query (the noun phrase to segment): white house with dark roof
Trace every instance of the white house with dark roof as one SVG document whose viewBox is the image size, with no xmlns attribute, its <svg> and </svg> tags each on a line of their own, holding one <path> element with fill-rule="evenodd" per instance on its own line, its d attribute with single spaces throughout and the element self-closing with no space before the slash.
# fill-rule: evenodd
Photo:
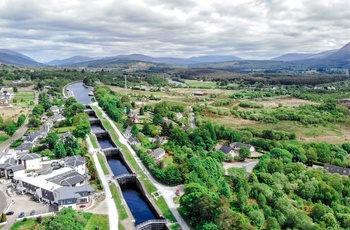
<svg viewBox="0 0 350 230">
<path fill-rule="evenodd" d="M 29 153 L 31 148 L 33 148 L 35 146 L 34 143 L 30 143 L 26 142 L 28 143 L 23 143 L 19 146 L 15 148 L 15 151 L 18 153 Z"/>
<path fill-rule="evenodd" d="M 132 146 L 133 145 L 134 145 L 139 148 L 141 147 L 141 143 L 136 137 L 132 136 L 126 141 Z"/>
<path fill-rule="evenodd" d="M 51 107 L 50 110 L 53 114 L 59 114 L 60 112 L 60 110 L 58 106 L 55 105 Z"/>
<path fill-rule="evenodd" d="M 86 171 L 85 160 L 85 158 L 84 158 L 79 155 L 75 155 L 77 156 L 72 156 L 65 159 L 65 165 L 66 167 L 70 167 L 82 175 L 84 175 Z"/>
<path fill-rule="evenodd" d="M 129 139 L 132 135 L 131 131 L 132 127 L 130 126 L 129 125 L 123 133 L 123 136 L 127 139 Z"/>
<path fill-rule="evenodd" d="M 33 143 L 37 141 L 37 140 L 40 136 L 41 135 L 40 132 L 33 132 L 31 133 L 24 138 L 24 143 Z"/>
<path fill-rule="evenodd" d="M 62 187 L 55 190 L 53 194 L 54 194 L 54 203 L 58 205 L 58 210 L 62 209 L 63 208 L 71 208 L 76 209 L 76 206 L 88 203 L 90 198 L 89 197 L 94 191 L 94 189 L 89 185 L 81 185 L 83 186 L 71 187 Z"/>
<path fill-rule="evenodd" d="M 243 147 L 247 147 L 251 152 L 254 152 L 255 150 L 254 146 L 252 146 L 252 145 L 239 142 L 233 142 L 235 143 L 231 143 L 230 146 L 233 150 L 238 151 Z"/>
<path fill-rule="evenodd" d="M 150 152 L 150 154 L 154 159 L 159 160 L 164 156 L 166 152 L 165 151 L 163 148 L 158 148 Z"/>
<path fill-rule="evenodd" d="M 25 168 L 25 169 L 30 170 L 35 170 L 40 169 L 42 168 L 41 161 L 41 156 L 37 154 L 25 153 L 27 154 L 22 154 L 17 156 L 18 164 L 22 164 Z"/>
<path fill-rule="evenodd" d="M 14 158 L 8 158 L 4 163 L 0 164 L 0 177 L 4 177 L 7 179 L 11 179 L 15 176 L 20 176 L 25 174 L 25 169 L 23 165 L 19 165 L 17 160 Z"/>
<path fill-rule="evenodd" d="M 58 114 L 51 116 L 50 119 L 53 123 L 62 121 L 66 119 L 63 115 L 59 114 Z"/>
</svg>

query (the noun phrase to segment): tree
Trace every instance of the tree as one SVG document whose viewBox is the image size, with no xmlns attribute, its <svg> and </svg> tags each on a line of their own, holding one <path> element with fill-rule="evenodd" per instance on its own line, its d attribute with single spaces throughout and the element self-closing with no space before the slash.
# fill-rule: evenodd
<svg viewBox="0 0 350 230">
<path fill-rule="evenodd" d="M 43 114 L 45 110 L 44 109 L 42 105 L 39 104 L 35 106 L 34 107 L 32 111 L 32 115 L 37 116 L 39 116 Z"/>
<path fill-rule="evenodd" d="M 140 109 L 139 113 L 141 116 L 144 115 L 145 111 L 144 107 L 142 106 Z"/>
<path fill-rule="evenodd" d="M 11 122 L 7 125 L 6 126 L 4 130 L 9 136 L 11 136 L 16 132 L 17 128 L 17 126 L 15 122 Z"/>
<path fill-rule="evenodd" d="M 84 122 L 85 123 L 78 124 L 74 130 L 73 130 L 72 134 L 77 138 L 85 139 L 87 134 L 90 133 L 91 129 L 90 123 Z"/>
<path fill-rule="evenodd" d="M 239 159 L 240 161 L 244 161 L 246 158 L 250 157 L 250 150 L 245 146 L 243 146 L 239 151 Z"/>
<path fill-rule="evenodd" d="M 163 117 L 158 113 L 157 112 L 153 118 L 153 124 L 158 125 L 162 123 L 163 121 Z"/>
<path fill-rule="evenodd" d="M 150 135 L 151 131 L 152 131 L 150 127 L 149 123 L 146 122 L 143 124 L 142 133 L 146 135 Z"/>
<path fill-rule="evenodd" d="M 48 132 L 46 139 L 45 137 L 45 141 L 48 145 L 49 149 L 51 149 L 51 150 L 55 148 L 56 143 L 59 139 L 59 136 L 55 133 L 57 132 L 50 132 L 49 134 Z"/>
<path fill-rule="evenodd" d="M 131 132 L 135 137 L 139 132 L 139 130 L 137 126 L 137 125 L 134 124 L 132 127 Z"/>
<path fill-rule="evenodd" d="M 29 120 L 28 125 L 30 127 L 39 127 L 39 126 L 41 123 L 41 121 L 35 117 L 31 117 Z"/>
<path fill-rule="evenodd" d="M 2 213 L 0 222 L 2 223 L 7 221 L 7 218 L 5 213 Z"/>
<path fill-rule="evenodd" d="M 82 212 L 77 212 L 74 210 L 70 208 L 65 208 L 60 211 L 59 212 L 55 218 L 51 221 L 50 222 L 47 229 L 50 230 L 73 230 L 84 229 L 85 226 L 87 222 Z"/>
<path fill-rule="evenodd" d="M 19 127 L 23 125 L 26 119 L 26 116 L 23 114 L 22 114 L 18 117 L 17 122 L 17 127 Z"/>
<path fill-rule="evenodd" d="M 18 87 L 17 86 L 13 86 L 13 92 L 17 93 L 18 91 Z"/>
<path fill-rule="evenodd" d="M 65 157 L 67 153 L 66 152 L 64 145 L 62 142 L 58 142 L 55 146 L 54 149 L 54 153 L 56 158 L 60 159 Z"/>
</svg>

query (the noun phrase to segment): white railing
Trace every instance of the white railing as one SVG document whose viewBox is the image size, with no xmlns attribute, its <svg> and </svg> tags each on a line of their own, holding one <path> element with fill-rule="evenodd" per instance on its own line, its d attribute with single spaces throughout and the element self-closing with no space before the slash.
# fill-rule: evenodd
<svg viewBox="0 0 350 230">
<path fill-rule="evenodd" d="M 123 174 L 118 176 L 114 176 L 114 179 L 119 180 L 117 179 L 124 178 L 134 177 L 138 176 L 134 173 L 130 174 Z"/>
<path fill-rule="evenodd" d="M 151 219 L 153 220 L 149 220 L 137 225 L 136 224 L 135 230 L 137 230 L 141 229 L 146 226 L 152 224 L 166 224 L 169 222 L 165 219 Z"/>
</svg>

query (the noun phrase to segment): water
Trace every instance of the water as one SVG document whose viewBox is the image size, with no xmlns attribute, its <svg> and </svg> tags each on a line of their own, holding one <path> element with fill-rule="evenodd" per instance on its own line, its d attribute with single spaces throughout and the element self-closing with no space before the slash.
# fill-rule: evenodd
<svg viewBox="0 0 350 230">
<path fill-rule="evenodd" d="M 115 147 L 111 142 L 109 139 L 106 139 L 98 138 L 98 142 L 101 148 L 104 149 L 109 148 L 113 148 Z"/>
<path fill-rule="evenodd" d="M 124 164 L 116 157 L 112 156 L 112 158 L 107 160 L 110 167 L 114 175 L 114 176 L 118 176 L 124 174 L 128 174 L 130 173 Z"/>
<path fill-rule="evenodd" d="M 125 200 L 132 214 L 135 219 L 135 223 L 136 225 L 144 222 L 151 219 L 156 219 L 152 211 L 145 201 L 144 200 L 141 193 L 140 193 L 132 187 L 130 188 L 126 188 L 124 191 L 124 188 L 122 192 Z"/>
<path fill-rule="evenodd" d="M 78 82 L 68 86 L 67 89 L 67 91 L 72 91 L 74 95 L 74 96 L 77 101 L 78 102 L 82 104 L 90 104 L 91 102 L 91 96 L 88 95 L 91 90 L 88 88 L 84 87 L 82 82 Z"/>
<path fill-rule="evenodd" d="M 105 131 L 105 130 L 101 125 L 97 124 L 92 124 L 94 125 L 91 125 L 92 132 L 96 132 Z"/>
</svg>

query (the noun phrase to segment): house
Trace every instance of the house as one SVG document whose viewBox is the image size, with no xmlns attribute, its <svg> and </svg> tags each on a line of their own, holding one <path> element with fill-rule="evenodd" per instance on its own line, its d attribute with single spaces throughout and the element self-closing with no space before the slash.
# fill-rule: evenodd
<svg viewBox="0 0 350 230">
<path fill-rule="evenodd" d="M 128 119 L 134 123 L 137 123 L 138 121 L 138 116 L 136 111 L 132 109 L 131 109 L 129 114 L 128 115 Z"/>
<path fill-rule="evenodd" d="M 226 145 L 222 145 L 219 150 L 223 152 L 224 154 L 229 155 L 227 154 L 234 156 L 235 154 L 235 153 L 231 147 Z"/>
<path fill-rule="evenodd" d="M 19 146 L 16 148 L 15 149 L 16 152 L 23 153 L 29 153 L 30 149 L 34 147 L 35 146 L 34 143 L 26 142 L 28 143 L 23 143 Z"/>
<path fill-rule="evenodd" d="M 64 116 L 60 114 L 56 114 L 56 115 L 51 116 L 50 119 L 53 123 L 59 122 L 62 121 L 66 119 Z"/>
<path fill-rule="evenodd" d="M 4 177 L 7 179 L 11 179 L 15 176 L 24 175 L 25 173 L 25 169 L 23 165 L 19 165 L 17 160 L 14 158 L 9 158 L 2 164 L 0 164 L 0 177 Z"/>
<path fill-rule="evenodd" d="M 7 91 L 11 91 L 14 89 L 10 86 L 4 86 L 1 88 L 1 92 L 2 90 L 3 92 L 5 91 L 9 92 Z"/>
<path fill-rule="evenodd" d="M 123 133 L 123 136 L 127 139 L 129 139 L 132 135 L 131 131 L 132 127 L 130 126 L 129 125 Z"/>
<path fill-rule="evenodd" d="M 89 198 L 94 191 L 94 189 L 89 185 L 81 185 L 83 186 L 71 187 L 63 187 L 59 188 L 54 191 L 54 203 L 57 204 L 59 210 L 63 208 L 71 208 L 76 209 L 76 206 L 88 203 L 90 198 Z"/>
<path fill-rule="evenodd" d="M 9 102 L 12 98 L 13 94 L 12 94 L 8 92 L 6 93 L 4 93 L 0 94 L 0 102 L 3 104 L 8 104 Z"/>
<path fill-rule="evenodd" d="M 27 154 L 22 154 L 18 156 L 17 155 L 18 164 L 22 164 L 26 170 L 34 170 L 41 169 L 42 165 L 41 164 L 41 156 L 37 154 L 33 154 L 25 153 Z"/>
<path fill-rule="evenodd" d="M 238 151 L 243 147 L 247 147 L 250 151 L 250 152 L 254 152 L 255 150 L 254 146 L 252 146 L 252 145 L 239 142 L 233 142 L 235 143 L 231 143 L 230 146 L 233 150 Z"/>
<path fill-rule="evenodd" d="M 86 171 L 85 160 L 86 159 L 82 157 L 79 155 L 75 155 L 77 156 L 72 156 L 65 159 L 65 163 L 64 161 L 66 167 L 70 167 L 82 175 L 84 175 Z"/>
<path fill-rule="evenodd" d="M 183 118 L 183 114 L 179 112 L 177 113 L 176 114 L 177 119 L 179 119 Z"/>
<path fill-rule="evenodd" d="M 150 153 L 151 156 L 157 160 L 161 159 L 165 154 L 165 150 L 161 148 L 158 148 L 156 149 L 151 152 Z"/>
<path fill-rule="evenodd" d="M 168 141 L 166 137 L 165 136 L 163 137 L 157 136 L 155 137 L 150 139 L 150 140 L 153 144 L 158 142 L 162 145 L 167 143 Z"/>
<path fill-rule="evenodd" d="M 337 173 L 344 176 L 350 176 L 350 168 L 344 168 L 342 167 L 329 164 L 324 164 L 324 169 L 328 171 L 330 173 Z"/>
<path fill-rule="evenodd" d="M 50 109 L 50 111 L 54 114 L 59 114 L 60 112 L 60 108 L 59 110 L 58 106 L 54 105 L 56 106 L 52 106 Z"/>
<path fill-rule="evenodd" d="M 65 133 L 59 138 L 59 141 L 63 142 L 69 137 L 73 136 L 75 138 L 72 133 L 72 132 L 69 131 Z"/>
<path fill-rule="evenodd" d="M 214 146 L 213 150 L 215 151 L 219 151 L 222 146 L 222 144 L 216 144 L 218 145 Z"/>
<path fill-rule="evenodd" d="M 141 143 L 138 139 L 133 136 L 131 136 L 131 138 L 130 136 L 128 140 L 127 140 L 130 145 L 134 145 L 139 148 L 141 147 Z"/>
<path fill-rule="evenodd" d="M 38 132 L 33 132 L 31 133 L 24 138 L 24 143 L 32 143 L 36 142 L 39 137 L 40 137 L 40 133 Z"/>
<path fill-rule="evenodd" d="M 196 92 L 195 91 L 194 96 L 203 96 L 208 95 L 206 93 L 202 92 Z"/>
</svg>

